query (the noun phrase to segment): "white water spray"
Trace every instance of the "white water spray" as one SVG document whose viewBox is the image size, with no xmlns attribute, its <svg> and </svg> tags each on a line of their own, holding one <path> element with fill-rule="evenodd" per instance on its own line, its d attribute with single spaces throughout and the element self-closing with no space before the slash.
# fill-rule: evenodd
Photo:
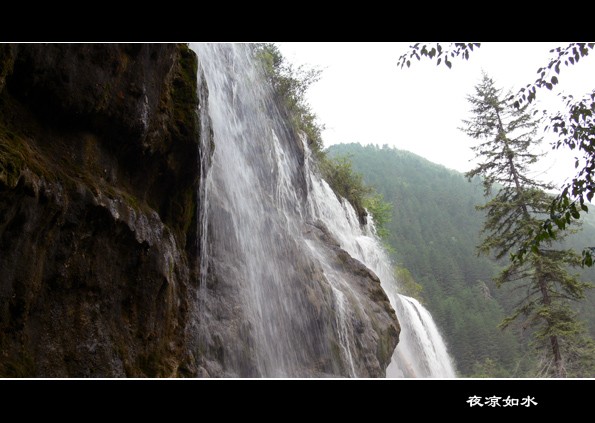
<svg viewBox="0 0 595 423">
<path fill-rule="evenodd" d="M 331 299 L 337 320 L 331 325 L 337 333 L 340 346 L 339 354 L 347 364 L 346 375 L 358 377 L 353 347 L 356 335 L 349 323 L 357 297 L 326 262 L 325 256 L 315 243 L 302 238 L 304 221 L 323 221 L 345 251 L 363 263 L 377 275 L 398 317 L 402 330 L 399 343 L 387 372 L 387 377 L 454 377 L 454 371 L 443 341 L 429 313 L 416 300 L 400 295 L 390 261 L 374 233 L 372 220 L 362 229 L 353 207 L 345 200 L 337 197 L 325 181 L 310 169 L 310 156 L 306 141 L 299 152 L 286 141 L 287 129 L 272 104 L 266 87 L 259 83 L 257 74 L 251 64 L 249 50 L 243 45 L 198 44 L 190 46 L 197 52 L 209 90 L 209 116 L 212 122 L 215 148 L 209 173 L 202 174 L 201 203 L 204 210 L 200 223 L 203 235 L 201 242 L 201 287 L 207 283 L 206 274 L 214 270 L 234 281 L 235 285 L 226 289 L 237 293 L 243 307 L 234 313 L 240 314 L 250 339 L 256 339 L 250 359 L 256 369 L 255 374 L 267 377 L 292 377 L 303 374 L 307 353 L 321 348 L 328 336 L 323 328 L 315 325 L 311 310 L 301 302 L 300 276 L 292 264 L 301 252 L 308 250 L 310 259 L 320 262 L 331 288 Z M 206 290 L 199 291 L 202 314 L 197 320 L 205 323 L 219 311 L 207 306 Z M 212 336 L 206 324 L 202 323 L 199 330 L 205 339 Z"/>
</svg>

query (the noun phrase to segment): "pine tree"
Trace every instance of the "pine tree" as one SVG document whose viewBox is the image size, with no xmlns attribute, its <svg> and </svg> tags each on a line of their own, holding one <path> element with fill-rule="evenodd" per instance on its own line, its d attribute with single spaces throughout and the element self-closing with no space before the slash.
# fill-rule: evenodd
<svg viewBox="0 0 595 423">
<path fill-rule="evenodd" d="M 475 168 L 466 174 L 469 181 L 477 176 L 481 177 L 485 195 L 490 201 L 476 208 L 485 212 L 486 218 L 482 232 L 483 239 L 478 248 L 478 254 L 493 255 L 497 260 L 506 257 L 517 246 L 531 238 L 531 234 L 539 227 L 540 219 L 547 211 L 552 199 L 545 191 L 554 187 L 530 178 L 530 165 L 536 162 L 539 156 L 532 151 L 541 140 L 535 138 L 539 124 L 527 106 L 516 108 L 506 102 L 510 95 L 502 96 L 502 90 L 496 88 L 493 80 L 484 73 L 482 81 L 475 87 L 475 95 L 466 97 L 472 106 L 473 118 L 462 122 L 466 125 L 461 129 L 471 137 L 482 141 L 474 148 L 478 162 Z M 536 345 L 542 347 L 547 346 L 548 356 L 552 358 L 555 377 L 565 377 L 568 371 L 570 355 L 564 353 L 575 337 L 582 336 L 581 326 L 568 305 L 568 301 L 584 299 L 584 290 L 591 286 L 569 274 L 568 267 L 580 265 L 580 257 L 573 250 L 557 250 L 551 241 L 539 250 L 531 251 L 523 262 L 511 261 L 494 280 L 497 287 L 511 286 L 518 296 L 517 308 L 500 326 L 504 328 L 519 321 L 521 316 L 527 318 L 520 323 L 521 328 L 534 330 Z M 555 238 L 562 241 L 564 234 L 560 233 Z"/>
</svg>

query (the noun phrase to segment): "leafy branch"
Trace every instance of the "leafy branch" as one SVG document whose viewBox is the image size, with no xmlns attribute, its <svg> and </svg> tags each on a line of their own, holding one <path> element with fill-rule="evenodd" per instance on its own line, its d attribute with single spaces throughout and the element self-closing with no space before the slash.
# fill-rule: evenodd
<svg viewBox="0 0 595 423">
<path fill-rule="evenodd" d="M 444 58 L 444 63 L 449 69 L 452 67 L 452 63 L 449 58 L 461 57 L 468 61 L 470 51 L 473 51 L 474 46 L 479 48 L 481 43 L 451 43 L 452 48 L 444 49 L 440 43 L 436 43 L 436 47 L 430 47 L 427 43 L 420 46 L 420 42 L 411 46 L 409 52 L 399 57 L 397 64 L 402 68 L 406 65 L 409 69 L 411 63 L 411 59 L 415 58 L 419 61 L 422 55 L 431 58 L 429 59 L 437 58 L 437 65 L 438 67 Z"/>
<path fill-rule="evenodd" d="M 564 229 L 575 221 L 580 220 L 582 211 L 588 212 L 587 203 L 591 201 L 595 193 L 595 182 L 592 175 L 595 170 L 595 89 L 589 94 L 585 95 L 582 99 L 576 100 L 570 95 L 562 97 L 566 104 L 566 113 L 559 112 L 548 116 L 550 124 L 545 127 L 546 132 L 551 128 L 559 137 L 558 141 L 552 144 L 553 149 L 557 149 L 564 145 L 571 149 L 581 151 L 585 163 L 573 180 L 563 186 L 560 194 L 554 198 L 548 210 L 550 216 L 541 222 L 539 227 L 533 235 L 533 239 L 520 245 L 519 249 L 515 254 L 511 254 L 511 260 L 518 260 L 522 263 L 524 256 L 529 249 L 538 254 L 541 241 L 556 239 L 554 228 Z M 568 47 L 549 50 L 558 54 L 551 59 L 547 67 L 538 69 L 540 76 L 534 83 L 526 86 L 529 95 L 525 95 L 525 89 L 521 89 L 514 104 L 518 108 L 523 101 L 531 102 L 535 99 L 536 88 L 546 87 L 551 90 L 558 82 L 558 78 L 554 75 L 550 78 L 552 70 L 559 75 L 562 60 L 566 66 L 575 64 L 583 57 L 588 56 L 589 50 L 594 48 L 595 43 L 571 43 Z M 582 253 L 582 266 L 592 267 L 594 263 L 595 247 L 585 247 Z M 576 157 L 575 168 L 579 168 L 580 161 Z M 548 115 L 544 109 L 543 114 Z"/>
<path fill-rule="evenodd" d="M 587 56 L 590 49 L 594 49 L 595 43 L 571 43 L 565 48 L 560 47 L 550 50 L 550 53 L 557 53 L 550 61 L 547 67 L 540 67 L 536 72 L 540 75 L 535 82 L 531 84 L 527 84 L 525 88 L 520 89 L 516 96 L 517 98 L 513 105 L 518 108 L 524 101 L 531 102 L 535 100 L 536 96 L 536 89 L 545 87 L 549 90 L 552 90 L 553 86 L 559 83 L 558 77 L 555 75 L 560 75 L 560 67 L 562 60 L 567 67 L 569 63 L 572 65 L 579 62 L 580 58 Z M 552 70 L 557 74 L 550 77 Z"/>
</svg>

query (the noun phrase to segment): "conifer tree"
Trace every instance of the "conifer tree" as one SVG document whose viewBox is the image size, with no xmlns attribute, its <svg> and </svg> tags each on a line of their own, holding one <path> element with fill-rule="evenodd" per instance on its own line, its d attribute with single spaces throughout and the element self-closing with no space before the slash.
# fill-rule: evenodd
<svg viewBox="0 0 595 423">
<path fill-rule="evenodd" d="M 463 121 L 463 131 L 473 138 L 481 141 L 474 149 L 479 164 L 465 175 L 470 182 L 476 175 L 481 177 L 485 195 L 489 202 L 476 208 L 485 212 L 486 218 L 482 232 L 483 239 L 478 248 L 478 254 L 492 255 L 497 259 L 507 256 L 518 245 L 531 239 L 531 234 L 539 227 L 540 221 L 551 203 L 551 197 L 545 192 L 552 187 L 530 177 L 530 165 L 538 160 L 538 155 L 531 150 L 542 140 L 536 139 L 538 125 L 527 105 L 516 108 L 507 102 L 511 95 L 502 96 L 502 90 L 496 88 L 493 80 L 484 74 L 482 80 L 475 88 L 475 94 L 467 97 L 472 106 L 472 119 Z M 552 239 L 547 245 L 529 253 L 524 261 L 511 261 L 494 280 L 498 289 L 505 284 L 518 293 L 517 309 L 500 325 L 503 329 L 514 322 L 520 324 L 523 329 L 532 329 L 537 345 L 545 349 L 553 364 L 553 376 L 566 377 L 570 365 L 571 354 L 565 354 L 576 338 L 582 336 L 581 326 L 567 302 L 584 298 L 584 290 L 591 286 L 580 281 L 578 276 L 569 274 L 568 267 L 580 265 L 580 256 L 571 250 L 556 249 Z M 564 234 L 559 232 L 555 237 L 558 241 L 563 239 Z"/>
</svg>

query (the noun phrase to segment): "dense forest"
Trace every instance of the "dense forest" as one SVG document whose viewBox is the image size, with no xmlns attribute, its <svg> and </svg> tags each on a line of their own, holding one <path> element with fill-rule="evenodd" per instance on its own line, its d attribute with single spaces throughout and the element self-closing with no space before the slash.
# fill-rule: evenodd
<svg viewBox="0 0 595 423">
<path fill-rule="evenodd" d="M 396 271 L 423 287 L 417 295 L 427 306 L 442 331 L 461 377 L 535 377 L 537 357 L 534 352 L 530 330 L 518 330 L 511 328 L 504 331 L 497 327 L 515 306 L 517 298 L 507 289 L 496 289 L 492 279 L 505 264 L 476 254 L 484 216 L 475 206 L 486 203 L 478 180 L 469 182 L 463 174 L 436 164 L 409 152 L 378 145 L 342 144 L 331 146 L 327 152 L 329 157 L 351 161 L 355 173 L 360 174 L 364 183 L 375 188 L 385 202 L 392 205 L 392 218 L 385 223 L 387 248 L 391 251 Z M 575 309 L 592 337 L 595 333 L 595 297 L 591 290 L 587 295 L 587 299 L 576 304 Z M 580 251 L 595 235 L 594 217 L 587 215 L 581 231 L 570 237 L 567 242 L 572 247 Z M 595 271 L 591 268 L 578 270 L 585 282 L 595 282 Z"/>
</svg>

